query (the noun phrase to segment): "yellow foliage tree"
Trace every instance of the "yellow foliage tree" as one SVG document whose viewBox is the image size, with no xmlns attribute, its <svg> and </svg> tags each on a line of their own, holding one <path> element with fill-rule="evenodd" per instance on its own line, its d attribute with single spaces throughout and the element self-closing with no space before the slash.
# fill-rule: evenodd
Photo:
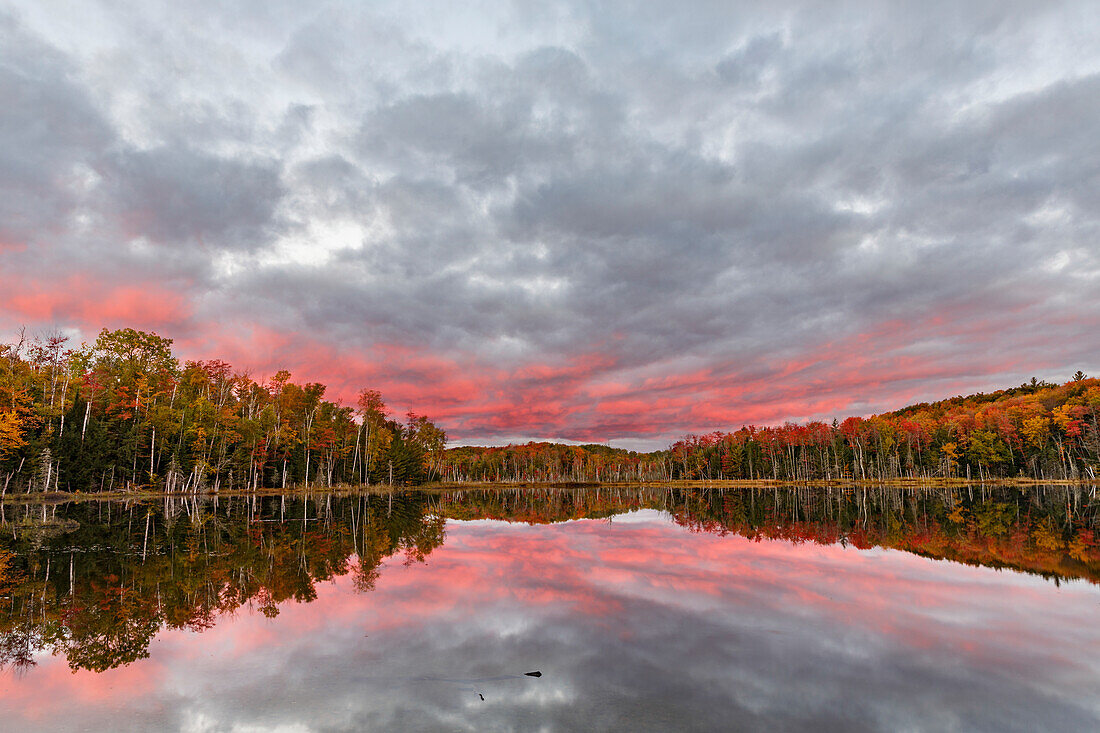
<svg viewBox="0 0 1100 733">
<path fill-rule="evenodd" d="M 946 466 L 946 473 L 948 476 L 952 475 L 957 464 L 958 453 L 957 448 L 957 443 L 951 441 L 943 444 L 941 448 L 941 452 L 945 460 Z"/>
<path fill-rule="evenodd" d="M 1021 427 L 1021 432 L 1028 444 L 1037 449 L 1041 449 L 1045 445 L 1049 432 L 1051 422 L 1049 418 L 1038 416 L 1025 419 Z"/>
<path fill-rule="evenodd" d="M 23 438 L 22 421 L 17 413 L 8 411 L 0 411 L 0 459 L 6 458 L 7 456 L 25 446 L 26 442 Z"/>
</svg>

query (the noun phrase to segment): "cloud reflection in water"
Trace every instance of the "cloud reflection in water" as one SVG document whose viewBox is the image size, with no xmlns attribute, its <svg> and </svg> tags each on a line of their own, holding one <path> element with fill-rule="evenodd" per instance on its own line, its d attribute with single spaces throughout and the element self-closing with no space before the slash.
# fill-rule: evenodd
<svg viewBox="0 0 1100 733">
<path fill-rule="evenodd" d="M 150 659 L 100 674 L 68 671 L 63 657 L 43 657 L 31 674 L 0 677 L 0 710 L 20 730 L 577 730 L 949 730 L 1091 730 L 1100 723 L 1094 692 L 1100 676 L 1100 631 L 1093 622 L 1100 590 L 1082 581 L 1055 585 L 1039 577 L 935 561 L 900 552 L 766 541 L 688 532 L 657 511 L 644 510 L 621 518 L 532 526 L 487 521 L 447 523 L 447 541 L 420 565 L 388 560 L 373 592 L 356 594 L 347 576 L 319 586 L 316 602 L 284 604 L 275 620 L 245 610 L 202 633 L 164 630 L 152 644 Z M 543 678 L 522 676 L 537 668 Z"/>
</svg>

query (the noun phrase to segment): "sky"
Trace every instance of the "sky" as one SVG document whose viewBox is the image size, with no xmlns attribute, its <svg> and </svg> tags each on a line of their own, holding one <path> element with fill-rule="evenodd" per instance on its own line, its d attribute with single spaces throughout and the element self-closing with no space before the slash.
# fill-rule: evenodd
<svg viewBox="0 0 1100 733">
<path fill-rule="evenodd" d="M 1100 370 L 1100 4 L 1090 2 L 759 3 L 535 2 L 83 2 L 0 0 L 0 342 L 56 331 L 90 342 L 101 328 L 137 327 L 171 338 L 183 359 L 221 358 L 259 378 L 284 368 L 349 403 L 361 388 L 379 389 L 396 414 L 412 409 L 445 427 L 453 444 L 563 438 L 651 450 L 692 432 L 879 412 L 917 401 Z"/>
</svg>

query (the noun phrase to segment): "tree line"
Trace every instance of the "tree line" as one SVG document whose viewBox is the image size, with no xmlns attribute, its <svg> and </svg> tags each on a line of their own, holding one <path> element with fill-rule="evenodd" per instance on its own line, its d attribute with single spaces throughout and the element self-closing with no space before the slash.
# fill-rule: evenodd
<svg viewBox="0 0 1100 733">
<path fill-rule="evenodd" d="M 294 382 L 286 370 L 260 381 L 220 360 L 178 362 L 168 338 L 132 329 L 104 330 L 93 343 L 70 349 L 66 336 L 53 335 L 0 346 L 0 491 L 111 491 L 137 488 L 189 493 L 235 489 L 417 484 L 425 481 L 557 483 L 747 480 L 993 479 L 1015 477 L 1095 480 L 1100 460 L 1100 381 L 1080 373 L 1062 385 L 1035 380 L 1010 389 L 918 404 L 873 417 L 756 427 L 685 436 L 666 449 L 643 454 L 598 444 L 570 445 L 542 442 L 496 447 L 446 447 L 447 434 L 426 417 L 409 412 L 401 423 L 390 416 L 380 392 L 363 388 L 353 406 L 325 399 L 326 385 Z"/>
<path fill-rule="evenodd" d="M 67 337 L 57 334 L 0 346 L 0 491 L 107 491 L 140 488 L 179 492 L 275 487 L 418 483 L 439 477 L 446 433 L 426 417 L 409 412 L 403 423 L 390 417 L 380 392 L 363 388 L 354 407 L 324 399 L 327 386 L 317 383 L 296 384 L 285 370 L 262 382 L 220 360 L 179 362 L 172 352 L 172 339 L 133 329 L 103 330 L 93 344 L 70 348 Z"/>
<path fill-rule="evenodd" d="M 1004 390 L 913 405 L 881 415 L 760 427 L 749 425 L 733 430 L 686 436 L 664 450 L 643 454 L 596 444 L 572 446 L 543 442 L 488 448 L 455 448 L 446 450 L 441 468 L 445 479 L 458 482 L 553 482 L 770 480 L 793 481 L 835 480 L 952 479 L 980 480 L 1023 477 L 1040 480 L 1095 479 L 1100 465 L 1100 436 L 1097 414 L 1100 409 L 1100 381 L 1079 373 L 1062 386 L 1037 380 Z"/>
<path fill-rule="evenodd" d="M 1097 414 L 1100 409 L 1100 381 L 1078 372 L 1073 379 L 1061 385 L 1033 380 L 1014 388 L 914 405 L 872 417 L 765 427 L 745 426 L 735 431 L 688 436 L 671 446 L 677 476 L 696 479 L 863 480 L 888 480 L 902 478 L 957 478 L 971 480 L 1020 477 L 1040 480 L 1095 479 L 1100 462 L 1100 435 Z"/>
</svg>

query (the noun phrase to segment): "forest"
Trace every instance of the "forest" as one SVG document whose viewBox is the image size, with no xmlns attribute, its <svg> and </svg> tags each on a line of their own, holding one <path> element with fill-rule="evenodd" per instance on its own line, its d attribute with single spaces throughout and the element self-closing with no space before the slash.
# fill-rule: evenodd
<svg viewBox="0 0 1100 733">
<path fill-rule="evenodd" d="M 956 479 L 982 481 L 991 479 L 1024 478 L 1039 480 L 1095 480 L 1100 460 L 1100 433 L 1096 416 L 1100 406 L 1100 380 L 1078 373 L 1063 386 L 1035 380 L 1010 389 L 914 405 L 868 418 L 852 417 L 839 421 L 757 427 L 748 424 L 733 431 L 685 436 L 667 450 L 641 454 L 599 445 L 571 446 L 543 442 L 497 448 L 456 448 L 445 451 L 443 476 L 452 482 L 507 481 L 551 482 L 776 480 L 785 481 L 881 481 L 899 479 Z"/>
<path fill-rule="evenodd" d="M 1009 389 L 913 405 L 875 416 L 759 427 L 753 425 L 682 438 L 663 451 L 639 453 L 597 444 L 575 445 L 541 442 L 499 447 L 446 447 L 447 433 L 425 416 L 409 412 L 401 422 L 390 415 L 380 392 L 364 387 L 353 405 L 326 399 L 326 385 L 294 382 L 286 370 L 260 381 L 220 360 L 179 362 L 168 338 L 133 329 L 103 330 L 93 343 L 72 347 L 63 335 L 52 335 L 0 345 L 0 493 L 159 491 L 169 493 L 274 488 L 500 482 L 553 483 L 756 480 L 791 481 L 977 480 L 1020 478 L 1039 480 L 1095 480 L 1100 460 L 1100 380 L 1078 373 L 1064 385 L 1033 380 Z"/>
<path fill-rule="evenodd" d="M 699 478 L 890 480 L 900 478 L 935 478 L 977 480 L 1017 478 L 1095 481 L 1100 459 L 1100 432 L 1096 416 L 1100 405 L 1100 381 L 1078 372 L 1072 380 L 1061 386 L 1035 380 L 1010 389 L 913 405 L 869 418 L 851 417 L 830 423 L 815 422 L 758 428 L 749 425 L 732 432 L 687 437 L 670 447 L 681 476 Z"/>
<path fill-rule="evenodd" d="M 274 487 L 417 483 L 439 477 L 447 434 L 425 417 L 409 413 L 403 423 L 391 418 L 378 391 L 362 389 L 354 407 L 325 399 L 326 385 L 316 383 L 296 384 L 285 370 L 261 382 L 221 361 L 188 361 L 181 365 L 172 352 L 172 340 L 133 329 L 103 330 L 92 344 L 69 349 L 65 336 L 56 335 L 0 346 L 0 490 L 101 492 L 143 488 L 175 493 Z"/>
</svg>

